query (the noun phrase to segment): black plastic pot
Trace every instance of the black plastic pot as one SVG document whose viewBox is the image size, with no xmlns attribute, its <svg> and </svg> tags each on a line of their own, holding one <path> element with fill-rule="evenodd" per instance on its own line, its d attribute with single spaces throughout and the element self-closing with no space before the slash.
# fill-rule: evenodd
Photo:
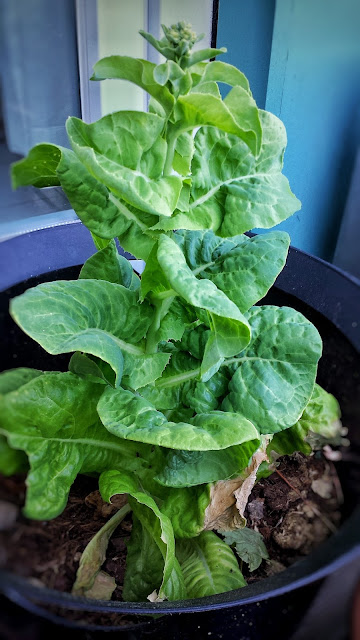
<svg viewBox="0 0 360 640">
<path fill-rule="evenodd" d="M 119 615 L 107 629 L 120 631 L 124 638 L 156 637 L 183 638 L 250 638 L 288 638 L 307 608 L 323 578 L 360 555 L 360 283 L 338 269 L 291 247 L 286 267 L 263 302 L 294 307 L 315 324 L 323 337 L 324 351 L 319 368 L 318 382 L 338 398 L 342 409 L 344 425 L 348 427 L 351 446 L 338 466 L 345 497 L 344 522 L 338 532 L 311 554 L 280 574 L 238 590 L 210 597 L 179 602 L 149 603 L 96 602 L 36 586 L 16 575 L 0 572 L 0 591 L 17 604 L 54 622 L 77 628 L 76 637 L 80 639 L 79 628 L 96 628 L 88 622 L 74 622 L 62 618 L 66 611 L 99 612 Z M 61 278 L 77 278 L 79 266 L 94 250 L 90 235 L 81 223 L 37 231 L 0 244 L 0 288 L 3 292 L 1 297 L 0 318 L 1 328 L 0 349 L 3 369 L 19 366 L 31 366 L 45 369 L 66 368 L 68 356 L 53 357 L 47 354 L 20 331 L 8 317 L 8 301 L 13 296 L 40 282 Z M 129 620 L 119 618 L 125 614 L 131 616 Z M 156 619 L 145 616 L 160 614 Z"/>
</svg>

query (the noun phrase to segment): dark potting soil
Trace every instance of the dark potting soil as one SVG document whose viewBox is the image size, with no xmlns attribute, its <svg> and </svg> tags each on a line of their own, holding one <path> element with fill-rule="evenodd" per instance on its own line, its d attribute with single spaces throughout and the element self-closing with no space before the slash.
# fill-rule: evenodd
<svg viewBox="0 0 360 640">
<path fill-rule="evenodd" d="M 299 454 L 283 457 L 275 472 L 269 477 L 258 482 L 251 493 L 245 513 L 248 525 L 262 533 L 269 555 L 269 560 L 264 561 L 256 571 L 250 573 L 244 562 L 241 567 L 246 579 L 250 583 L 283 570 L 314 549 L 338 527 L 341 519 L 341 487 L 333 464 L 317 455 L 309 458 Z M 97 488 L 97 479 L 79 476 L 71 490 L 67 507 L 61 515 L 50 521 L 34 521 L 26 519 L 20 512 L 25 496 L 25 484 L 23 475 L 7 478 L 0 476 L 0 567 L 29 579 L 36 584 L 57 590 L 70 592 L 75 579 L 81 553 L 91 539 L 117 509 L 103 502 Z M 126 560 L 126 545 L 131 529 L 131 513 L 116 530 L 110 540 L 106 561 L 101 568 L 116 579 L 117 587 L 113 595 L 113 600 L 122 600 L 122 589 Z M 66 611 L 66 617 L 92 624 L 122 624 L 131 624 L 131 616 L 109 615 Z"/>
</svg>

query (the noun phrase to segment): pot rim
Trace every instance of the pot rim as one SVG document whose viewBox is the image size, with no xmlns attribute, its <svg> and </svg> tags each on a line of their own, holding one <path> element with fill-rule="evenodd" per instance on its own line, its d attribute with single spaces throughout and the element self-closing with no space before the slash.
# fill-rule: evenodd
<svg viewBox="0 0 360 640">
<path fill-rule="evenodd" d="M 32 584 L 30 581 L 5 571 L 0 571 L 0 590 L 12 600 L 16 601 L 19 592 L 25 597 L 42 604 L 55 605 L 68 609 L 95 612 L 150 615 L 156 613 L 170 614 L 175 613 L 190 613 L 235 607 L 273 598 L 310 584 L 323 578 L 360 556 L 360 543 L 359 539 L 360 523 L 360 507 L 358 507 L 338 531 L 316 550 L 292 566 L 273 576 L 239 589 L 207 597 L 170 602 L 148 603 L 92 600 Z"/>
<path fill-rule="evenodd" d="M 328 575 L 360 555 L 360 505 L 336 533 L 305 558 L 278 574 L 237 590 L 202 598 L 172 602 L 152 603 L 131 603 L 112 601 L 96 601 L 74 596 L 70 594 L 34 585 L 28 580 L 4 571 L 0 571 L 0 590 L 14 602 L 21 593 L 31 600 L 77 610 L 150 615 L 155 613 L 188 613 L 234 607 L 272 598 L 312 583 Z M 360 351 L 360 332 L 358 326 L 360 315 L 360 281 L 337 267 L 291 246 L 286 266 L 276 281 L 276 288 L 297 298 L 319 312 L 337 327 L 359 353 Z M 69 223 L 39 230 L 4 241 L 1 245 L 2 259 L 7 267 L 13 255 L 32 238 L 38 248 L 38 240 L 45 238 L 47 243 L 56 241 L 55 255 L 50 257 L 51 266 L 44 267 L 47 252 L 27 252 L 35 263 L 26 278 L 68 266 L 74 266 L 94 253 L 94 245 L 89 240 L 89 233 L 79 220 L 79 224 Z M 75 228 L 77 233 L 76 260 L 66 247 L 73 244 Z M 57 255 L 60 237 L 66 249 L 64 254 Z M 16 274 L 11 283 L 5 281 L 5 289 L 20 281 Z M 40 264 L 44 270 L 37 270 Z M 299 280 L 298 273 L 303 275 Z M 334 300 L 334 289 L 337 296 Z"/>
</svg>

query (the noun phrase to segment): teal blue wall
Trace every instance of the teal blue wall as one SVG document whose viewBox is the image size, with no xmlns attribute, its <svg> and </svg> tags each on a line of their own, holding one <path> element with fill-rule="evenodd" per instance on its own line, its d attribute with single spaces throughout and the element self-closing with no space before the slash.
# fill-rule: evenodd
<svg viewBox="0 0 360 640">
<path fill-rule="evenodd" d="M 259 30 L 270 23 L 268 2 L 255 0 L 220 0 L 219 15 L 218 44 L 224 44 L 224 34 L 228 33 L 225 44 L 229 48 L 228 61 L 242 68 L 247 74 L 254 89 L 254 95 L 257 99 L 266 93 L 266 108 L 284 120 L 288 134 L 288 149 L 285 156 L 285 172 L 295 193 L 302 201 L 303 206 L 300 212 L 278 227 L 290 232 L 293 245 L 327 259 L 332 257 L 341 220 L 354 161 L 356 148 L 359 143 L 360 75 L 360 2 L 356 0 L 276 0 L 270 59 L 268 37 L 259 37 Z M 246 26 L 247 38 L 242 32 Z"/>
<path fill-rule="evenodd" d="M 219 9 L 217 40 L 218 46 L 224 46 L 228 48 L 228 53 L 221 56 L 221 60 L 231 63 L 241 69 L 249 79 L 253 95 L 259 107 L 265 108 L 267 86 L 272 40 L 275 5 L 275 0 L 220 0 Z"/>
</svg>

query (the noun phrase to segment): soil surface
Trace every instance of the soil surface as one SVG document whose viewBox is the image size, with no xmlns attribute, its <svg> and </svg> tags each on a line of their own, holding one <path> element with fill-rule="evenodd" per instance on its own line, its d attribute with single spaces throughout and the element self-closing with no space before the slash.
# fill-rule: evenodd
<svg viewBox="0 0 360 640">
<path fill-rule="evenodd" d="M 269 560 L 264 561 L 256 571 L 250 573 L 244 563 L 242 570 L 249 583 L 283 570 L 311 551 L 336 530 L 341 520 L 341 489 L 334 465 L 319 457 L 306 457 L 300 454 L 283 457 L 276 470 L 270 477 L 260 480 L 253 489 L 245 513 L 248 525 L 262 534 L 269 554 Z M 97 489 L 97 480 L 79 476 L 71 490 L 67 507 L 61 515 L 52 521 L 31 521 L 23 517 L 21 510 L 25 496 L 25 479 L 22 475 L 6 478 L 0 476 L 0 567 L 32 580 L 35 584 L 62 591 L 71 591 L 75 578 L 81 553 L 94 535 L 117 509 L 103 502 Z M 126 558 L 126 545 L 131 529 L 131 513 L 116 530 L 110 541 L 106 561 L 102 569 L 115 578 L 117 586 L 112 599 L 121 600 Z M 105 622 L 99 614 L 86 614 L 87 622 L 99 624 L 119 624 L 120 615 L 110 615 Z M 84 618 L 84 613 L 71 612 L 72 619 Z M 123 624 L 127 624 L 132 621 L 126 616 Z"/>
<path fill-rule="evenodd" d="M 252 582 L 281 571 L 312 551 L 322 542 L 336 531 L 341 521 L 341 507 L 343 499 L 341 487 L 334 465 L 317 454 L 309 458 L 299 453 L 292 456 L 284 456 L 273 474 L 267 478 L 259 480 L 252 490 L 245 513 L 248 526 L 258 531 L 262 534 L 269 556 L 269 561 L 263 561 L 259 568 L 251 574 L 244 565 L 242 569 L 248 583 Z"/>
</svg>

